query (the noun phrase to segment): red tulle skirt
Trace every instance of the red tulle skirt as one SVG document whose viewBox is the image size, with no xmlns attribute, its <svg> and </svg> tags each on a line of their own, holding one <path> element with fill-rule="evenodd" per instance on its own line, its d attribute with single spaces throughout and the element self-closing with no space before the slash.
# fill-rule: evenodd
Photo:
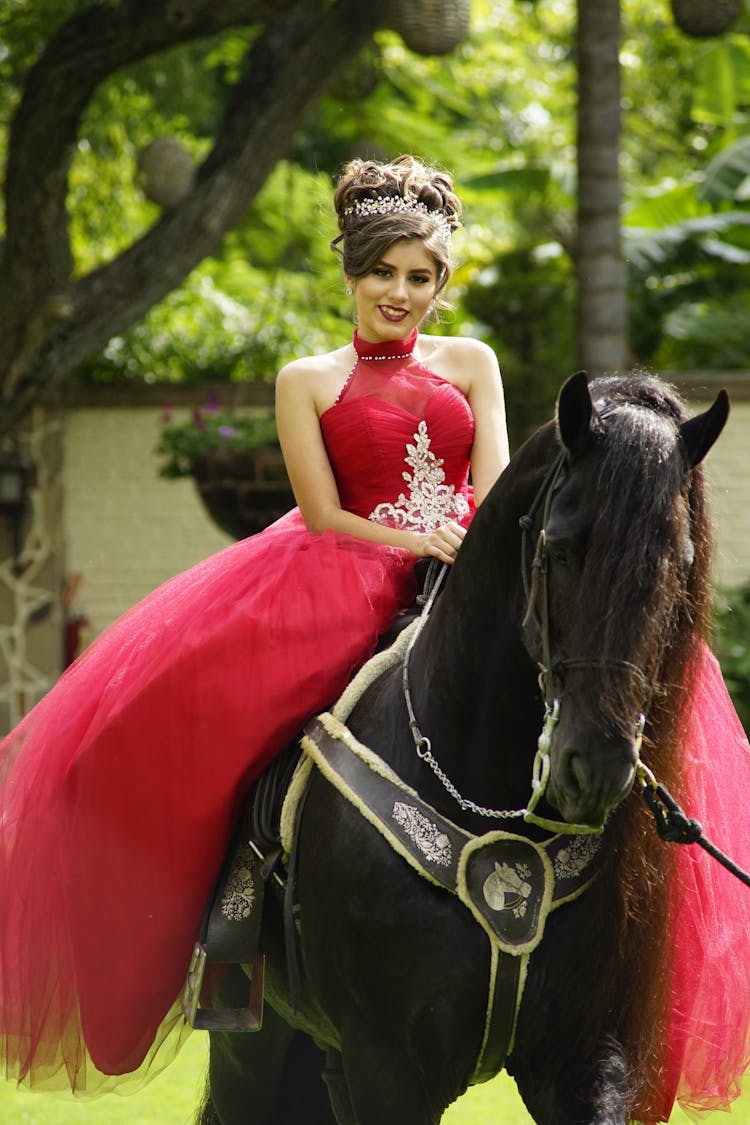
<svg viewBox="0 0 750 1125">
<path fill-rule="evenodd" d="M 309 534 L 296 510 L 258 536 L 239 542 L 165 584 L 101 634 L 0 747 L 0 1054 L 6 1075 L 35 1086 L 95 1093 L 113 1086 L 105 1078 L 150 1068 L 165 1035 L 185 1030 L 176 1004 L 204 912 L 243 797 L 252 781 L 313 713 L 332 703 L 414 591 L 413 558 L 407 552 L 329 533 Z"/>
<path fill-rule="evenodd" d="M 696 844 L 678 846 L 676 870 L 671 894 L 674 952 L 672 1004 L 668 1035 L 664 1112 L 665 1120 L 675 1099 L 691 1115 L 700 1110 L 726 1109 L 741 1091 L 742 1078 L 750 1062 L 750 889 Z M 685 811 L 701 823 L 705 837 L 742 868 L 750 873 L 750 747 L 725 687 L 719 665 L 705 646 L 699 656 L 693 696 L 684 727 Z"/>
</svg>

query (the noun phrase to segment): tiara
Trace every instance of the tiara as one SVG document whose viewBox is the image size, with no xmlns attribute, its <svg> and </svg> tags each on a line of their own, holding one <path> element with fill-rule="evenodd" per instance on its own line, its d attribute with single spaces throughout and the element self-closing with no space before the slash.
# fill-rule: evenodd
<svg viewBox="0 0 750 1125">
<path fill-rule="evenodd" d="M 354 204 L 343 211 L 344 216 L 353 215 L 364 218 L 391 214 L 417 211 L 431 217 L 435 222 L 443 236 L 448 240 L 452 234 L 453 229 L 445 215 L 441 212 L 428 207 L 424 202 L 398 195 L 373 198 L 360 198 Z"/>
</svg>

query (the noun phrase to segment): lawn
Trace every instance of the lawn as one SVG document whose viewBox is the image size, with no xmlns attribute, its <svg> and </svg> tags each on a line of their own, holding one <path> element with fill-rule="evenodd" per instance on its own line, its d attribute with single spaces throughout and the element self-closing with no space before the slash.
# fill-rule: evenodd
<svg viewBox="0 0 750 1125">
<path fill-rule="evenodd" d="M 65 1100 L 19 1091 L 7 1084 L 0 1084 L 0 1122 L 4 1125 L 192 1125 L 194 1112 L 202 1087 L 207 1054 L 207 1036 L 196 1033 L 189 1040 L 175 1063 L 140 1094 L 125 1099 L 112 1095 L 89 1103 Z M 444 1125 L 533 1125 L 508 1076 L 502 1075 L 492 1082 L 472 1089 L 448 1110 L 443 1119 Z M 725 1121 L 735 1125 L 750 1125 L 750 1104 L 743 1101 L 737 1103 L 731 1119 L 719 1114 L 708 1115 L 707 1121 L 719 1125 Z M 679 1110 L 671 1117 L 671 1125 L 690 1125 L 689 1119 Z"/>
</svg>

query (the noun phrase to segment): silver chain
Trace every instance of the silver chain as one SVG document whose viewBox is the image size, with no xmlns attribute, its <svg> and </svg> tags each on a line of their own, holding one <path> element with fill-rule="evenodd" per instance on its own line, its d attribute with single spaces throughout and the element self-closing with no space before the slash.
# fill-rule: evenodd
<svg viewBox="0 0 750 1125">
<path fill-rule="evenodd" d="M 526 813 L 526 809 L 512 811 L 508 810 L 495 810 L 478 805 L 469 799 L 463 797 L 441 768 L 431 752 L 429 738 L 422 738 L 422 745 L 428 748 L 423 750 L 418 743 L 416 750 L 418 757 L 428 765 L 450 795 L 464 811 L 468 811 L 492 819 L 506 819 L 523 817 Z"/>
</svg>

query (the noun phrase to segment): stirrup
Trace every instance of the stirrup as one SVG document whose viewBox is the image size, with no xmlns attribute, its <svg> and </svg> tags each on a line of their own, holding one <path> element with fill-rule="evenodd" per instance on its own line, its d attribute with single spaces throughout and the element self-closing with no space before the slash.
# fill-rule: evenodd
<svg viewBox="0 0 750 1125">
<path fill-rule="evenodd" d="M 260 954 L 252 961 L 247 1008 L 200 1008 L 200 995 L 207 959 L 206 946 L 199 942 L 195 945 L 181 1000 L 182 1009 L 187 1022 L 194 1028 L 200 1030 L 217 1030 L 255 1032 L 261 1030 L 263 1019 L 265 956 Z"/>
</svg>

